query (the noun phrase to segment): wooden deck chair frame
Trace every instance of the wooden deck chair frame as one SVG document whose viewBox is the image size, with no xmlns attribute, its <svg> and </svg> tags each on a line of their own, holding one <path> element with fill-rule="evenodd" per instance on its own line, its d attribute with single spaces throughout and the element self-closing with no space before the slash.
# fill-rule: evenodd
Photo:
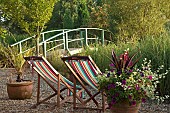
<svg viewBox="0 0 170 113">
<path fill-rule="evenodd" d="M 33 67 L 32 68 L 38 73 L 38 80 L 37 95 L 37 103 L 30 108 L 35 108 L 39 105 L 46 102 L 48 100 L 53 97 L 57 95 L 57 104 L 54 104 L 56 105 L 52 108 L 55 108 L 55 106 L 60 107 L 66 102 L 74 97 L 72 96 L 67 96 L 65 99 L 61 94 L 61 92 L 67 89 L 69 89 L 73 94 L 74 90 L 73 92 L 73 87 L 72 87 L 67 83 L 65 83 L 67 82 L 63 80 L 63 76 L 62 75 L 58 73 L 59 74 L 55 74 L 57 75 L 57 79 L 58 81 L 56 83 L 58 87 L 56 88 L 52 85 L 50 81 L 49 82 L 45 76 L 47 76 L 43 74 L 34 66 L 33 65 L 32 62 L 33 61 L 41 60 L 42 61 L 48 64 L 52 68 L 48 61 L 43 57 L 32 56 L 30 57 L 24 57 L 25 60 L 28 61 L 29 64 L 32 65 Z M 41 100 L 40 99 L 40 78 L 41 78 L 53 89 L 54 93 L 47 97 Z M 80 92 L 81 94 L 84 89 L 82 88 L 83 89 L 78 89 L 80 90 L 73 95 L 81 102 L 83 102 L 82 98 L 80 98 Z M 65 85 L 65 87 L 61 89 L 60 84 L 61 86 L 61 83 Z M 77 86 L 72 85 L 75 87 Z"/>
<path fill-rule="evenodd" d="M 73 104 L 73 108 L 76 109 L 80 108 L 83 109 L 94 109 L 99 110 L 104 112 L 106 108 L 105 103 L 105 101 L 104 92 L 100 91 L 96 91 L 98 92 L 92 95 L 90 91 L 89 91 L 84 83 L 86 81 L 83 81 L 78 73 L 76 73 L 76 72 L 68 62 L 70 60 L 86 60 L 90 61 L 95 68 L 99 73 L 101 73 L 100 69 L 97 66 L 93 60 L 90 56 L 70 56 L 66 57 L 63 57 L 61 58 L 63 61 L 73 74 L 75 79 L 78 80 L 78 81 L 80 84 L 84 89 L 89 96 L 91 98 L 86 99 L 83 103 L 81 107 L 80 106 L 76 106 L 76 99 L 75 94 L 74 96 L 76 90 L 74 86 L 74 91 L 73 95 L 74 99 Z M 93 108 L 85 107 L 85 103 L 86 105 L 91 99 L 95 104 L 97 107 L 98 108 Z M 102 94 L 102 104 L 100 107 L 99 104 L 95 98 L 98 94 Z M 76 82 L 74 82 L 74 85 L 76 85 Z"/>
</svg>

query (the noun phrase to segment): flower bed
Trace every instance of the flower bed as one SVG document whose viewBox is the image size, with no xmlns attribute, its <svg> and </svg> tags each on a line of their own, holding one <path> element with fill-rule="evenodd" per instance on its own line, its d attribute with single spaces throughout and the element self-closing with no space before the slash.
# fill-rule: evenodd
<svg viewBox="0 0 170 113">
<path fill-rule="evenodd" d="M 120 57 L 117 57 L 113 50 L 112 54 L 111 65 L 110 63 L 111 68 L 110 70 L 106 70 L 106 71 L 102 76 L 98 76 L 99 84 L 99 90 L 104 90 L 107 96 L 108 103 L 110 107 L 110 108 L 114 105 L 122 102 L 126 100 L 129 104 L 130 106 L 134 106 L 142 102 L 146 102 L 147 99 L 155 99 L 159 101 L 157 102 L 161 102 L 165 100 L 163 99 L 170 97 L 168 96 L 162 97 L 158 95 L 158 92 L 156 91 L 157 87 L 157 85 L 160 81 L 162 79 L 166 77 L 164 76 L 168 73 L 169 69 L 164 73 L 160 74 L 160 70 L 164 68 L 163 67 L 162 65 L 155 71 L 154 72 L 151 68 L 151 60 L 147 61 L 147 59 L 144 59 L 141 70 L 134 65 L 139 61 L 140 58 L 136 58 L 136 60 L 134 60 L 135 57 L 137 53 L 136 53 L 130 57 L 127 49 L 124 54 L 120 55 Z"/>
</svg>

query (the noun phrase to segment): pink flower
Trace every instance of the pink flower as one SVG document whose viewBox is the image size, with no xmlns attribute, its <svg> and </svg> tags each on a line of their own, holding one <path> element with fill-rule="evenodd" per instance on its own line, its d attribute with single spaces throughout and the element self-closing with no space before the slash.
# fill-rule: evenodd
<svg viewBox="0 0 170 113">
<path fill-rule="evenodd" d="M 149 74 L 148 79 L 152 80 L 152 75 L 150 75 Z"/>
<path fill-rule="evenodd" d="M 109 84 L 107 88 L 108 88 L 109 91 L 111 88 L 115 88 L 117 86 L 114 84 Z"/>
<path fill-rule="evenodd" d="M 114 69 L 109 70 L 112 72 L 114 72 Z"/>
<path fill-rule="evenodd" d="M 142 98 L 142 102 L 145 103 L 146 101 L 146 99 L 144 98 Z"/>
<path fill-rule="evenodd" d="M 129 59 L 128 52 L 126 51 L 123 56 L 124 56 L 124 62 L 125 62 Z"/>
<path fill-rule="evenodd" d="M 118 97 L 119 95 L 119 93 L 115 93 L 115 97 Z"/>
<path fill-rule="evenodd" d="M 126 85 L 126 80 L 122 80 L 122 84 L 125 85 Z"/>
<path fill-rule="evenodd" d="M 140 88 L 138 84 L 136 84 L 136 90 L 139 90 Z"/>
<path fill-rule="evenodd" d="M 136 105 L 136 101 L 132 101 L 131 104 L 131 105 L 135 106 L 133 105 Z"/>
<path fill-rule="evenodd" d="M 131 101 L 132 97 L 131 94 L 130 96 L 129 94 L 128 97 Z"/>
<path fill-rule="evenodd" d="M 144 91 L 143 94 L 146 95 L 146 91 Z"/>
<path fill-rule="evenodd" d="M 131 73 L 134 71 L 131 69 L 128 71 Z"/>
<path fill-rule="evenodd" d="M 109 65 L 112 67 L 116 66 L 112 63 Z"/>
<path fill-rule="evenodd" d="M 131 89 L 131 86 L 128 86 L 128 89 Z"/>
</svg>

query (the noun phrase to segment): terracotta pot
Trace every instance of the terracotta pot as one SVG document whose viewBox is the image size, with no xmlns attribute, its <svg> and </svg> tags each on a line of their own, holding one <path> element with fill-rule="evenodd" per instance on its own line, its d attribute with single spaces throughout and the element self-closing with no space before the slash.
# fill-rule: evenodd
<svg viewBox="0 0 170 113">
<path fill-rule="evenodd" d="M 7 83 L 7 87 L 8 97 L 11 99 L 30 99 L 32 95 L 33 83 L 33 81 L 22 81 L 24 82 L 19 82 Z"/>
<path fill-rule="evenodd" d="M 138 113 L 139 109 L 141 105 L 142 104 L 138 104 L 136 105 L 130 106 L 128 102 L 124 101 L 125 102 L 122 102 L 118 104 L 113 105 L 110 110 L 111 110 L 112 113 Z"/>
</svg>

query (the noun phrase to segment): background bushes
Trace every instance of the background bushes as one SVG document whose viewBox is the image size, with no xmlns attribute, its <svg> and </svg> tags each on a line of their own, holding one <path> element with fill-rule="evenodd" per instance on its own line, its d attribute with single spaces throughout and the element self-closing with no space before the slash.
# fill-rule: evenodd
<svg viewBox="0 0 170 113">
<path fill-rule="evenodd" d="M 114 49 L 117 55 L 120 56 L 121 53 L 128 48 L 130 49 L 130 52 L 128 53 L 132 54 L 135 52 L 140 50 L 141 52 L 142 57 L 138 63 L 137 64 L 138 67 L 140 67 L 143 62 L 143 59 L 146 58 L 151 61 L 153 71 L 157 69 L 159 66 L 164 65 L 164 70 L 161 71 L 164 72 L 169 68 L 170 68 L 170 36 L 165 35 L 161 35 L 157 37 L 148 37 L 140 41 L 131 43 L 123 43 L 123 42 L 116 45 L 117 44 L 111 44 L 106 46 L 102 46 L 98 45 L 92 46 L 95 48 L 93 49 L 87 49 L 82 53 L 79 55 L 89 55 L 91 56 L 102 71 L 105 71 L 105 69 L 109 69 L 110 60 L 105 56 L 107 56 L 111 58 L 111 51 Z M 169 72 L 165 79 L 161 81 L 161 86 L 160 84 L 161 89 L 160 89 L 163 94 L 170 94 L 170 83 L 169 85 L 170 79 L 170 74 Z M 139 55 L 141 54 L 137 54 Z M 136 56 L 138 57 L 140 56 Z"/>
</svg>

